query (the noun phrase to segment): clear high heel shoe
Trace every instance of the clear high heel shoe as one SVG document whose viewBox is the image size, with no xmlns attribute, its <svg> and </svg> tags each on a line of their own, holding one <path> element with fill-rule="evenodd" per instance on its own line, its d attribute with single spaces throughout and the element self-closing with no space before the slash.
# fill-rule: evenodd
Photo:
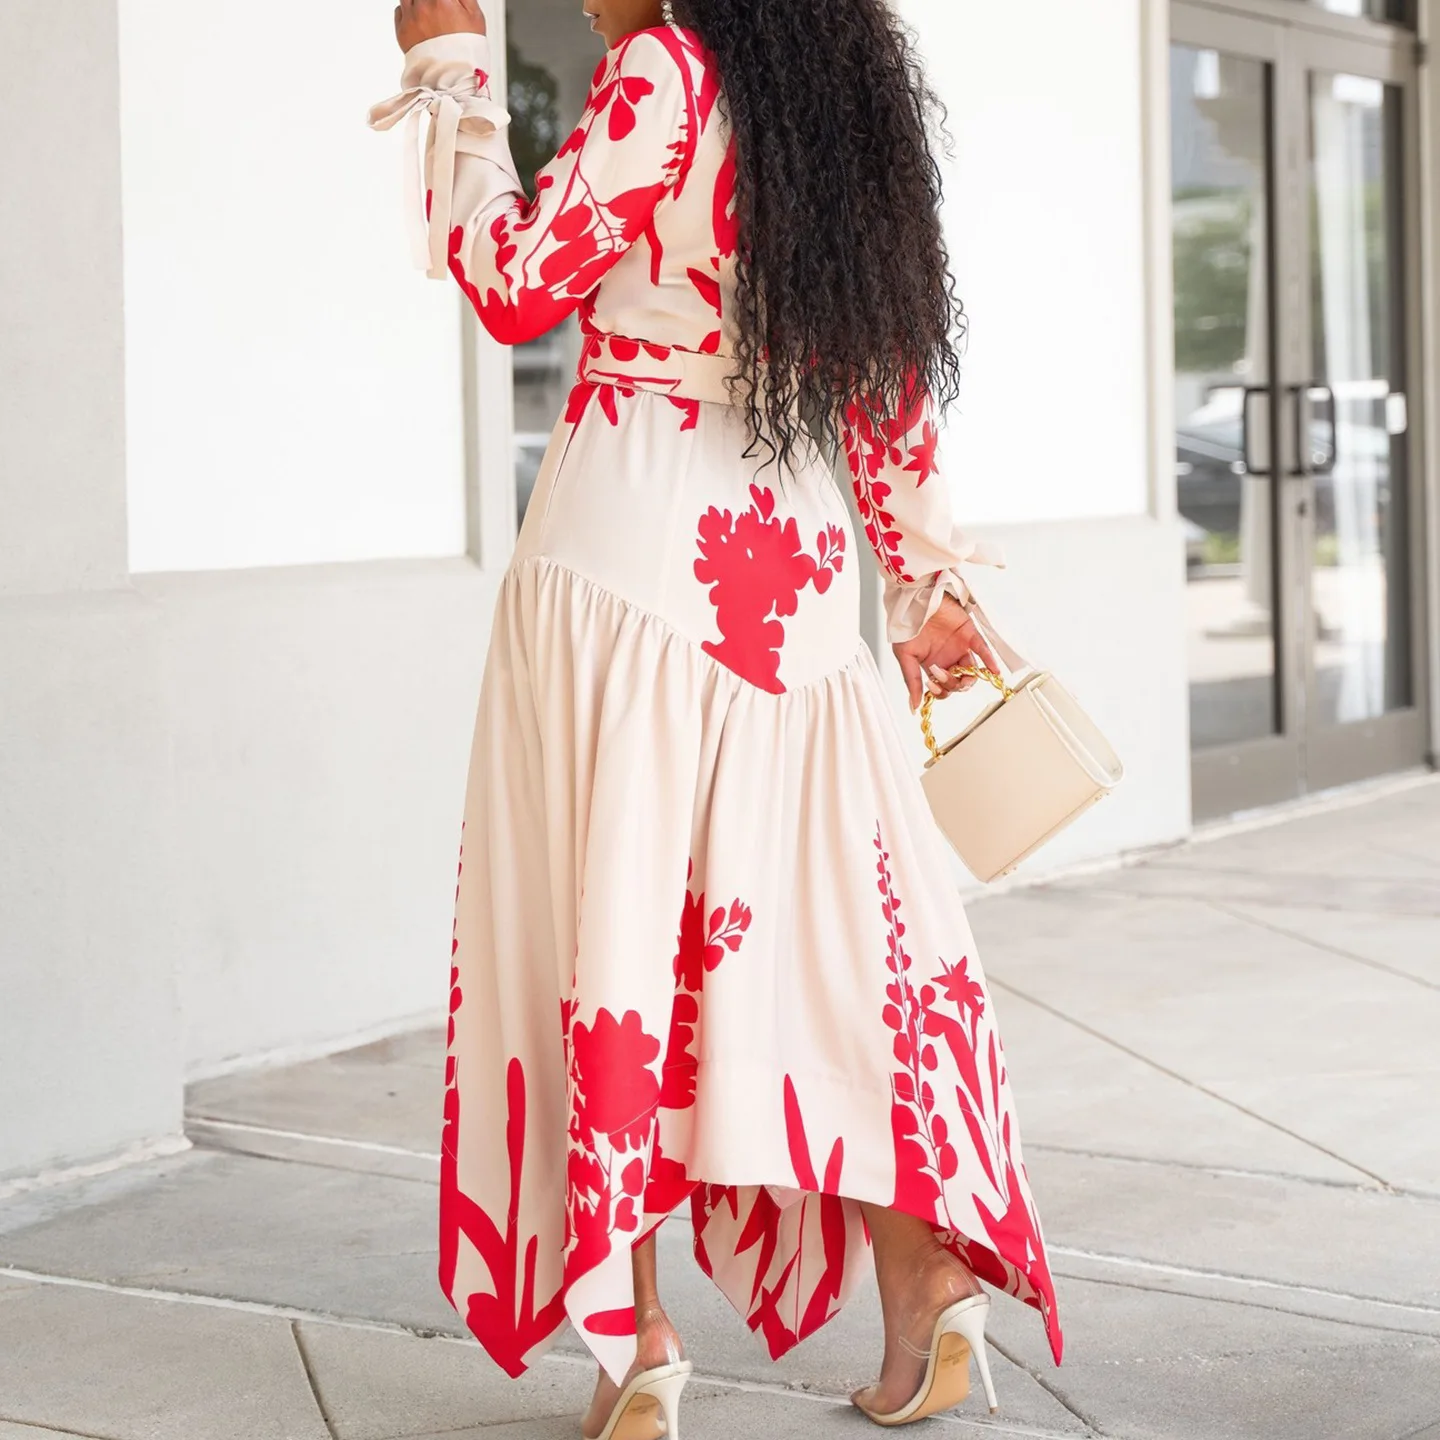
<svg viewBox="0 0 1440 1440">
<path fill-rule="evenodd" d="M 611 1410 L 605 1426 L 594 1440 L 679 1440 L 679 1405 L 682 1392 L 692 1373 L 692 1364 L 684 1358 L 672 1331 L 665 1344 L 666 1358 L 663 1364 L 639 1370 L 628 1378 Z M 587 1436 L 582 1424 L 582 1440 Z"/>
<path fill-rule="evenodd" d="M 681 1394 L 693 1370 L 690 1361 L 680 1362 L 643 1371 L 633 1377 L 622 1391 L 605 1428 L 596 1440 L 655 1440 L 660 1435 L 669 1440 L 679 1440 L 678 1412 Z"/>
<path fill-rule="evenodd" d="M 978 1292 L 944 1308 L 935 1319 L 928 1349 L 923 1349 L 901 1334 L 897 1343 L 909 1356 L 927 1363 L 918 1391 L 904 1407 L 884 1414 L 869 1407 L 862 1398 L 867 1392 L 858 1392 L 851 1400 L 874 1423 L 888 1427 L 909 1424 L 947 1410 L 968 1398 L 970 1388 L 969 1359 L 974 1354 L 991 1414 L 997 1413 L 998 1406 L 988 1361 L 985 1338 L 985 1328 L 990 1302 L 987 1295 Z"/>
</svg>

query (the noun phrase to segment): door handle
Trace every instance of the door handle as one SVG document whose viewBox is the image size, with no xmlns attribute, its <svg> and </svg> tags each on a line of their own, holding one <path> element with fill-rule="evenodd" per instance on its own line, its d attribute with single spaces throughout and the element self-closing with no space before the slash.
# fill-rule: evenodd
<svg viewBox="0 0 1440 1440">
<path fill-rule="evenodd" d="M 1294 478 L 1306 478 L 1333 473 L 1338 460 L 1338 414 L 1336 398 L 1332 387 L 1322 382 L 1313 381 L 1286 386 L 1293 403 L 1295 467 L 1287 473 Z M 1321 459 L 1311 462 L 1312 449 L 1310 432 L 1311 403 L 1317 395 L 1325 397 L 1329 407 L 1330 433 L 1328 448 Z"/>
<path fill-rule="evenodd" d="M 1243 387 L 1242 396 L 1242 435 L 1241 439 L 1242 461 L 1247 474 L 1261 478 L 1270 478 L 1273 472 L 1270 467 L 1261 467 L 1253 463 L 1251 444 L 1252 433 L 1251 420 L 1251 408 L 1253 399 L 1260 395 L 1271 396 L 1274 388 L 1269 385 L 1251 385 Z"/>
</svg>

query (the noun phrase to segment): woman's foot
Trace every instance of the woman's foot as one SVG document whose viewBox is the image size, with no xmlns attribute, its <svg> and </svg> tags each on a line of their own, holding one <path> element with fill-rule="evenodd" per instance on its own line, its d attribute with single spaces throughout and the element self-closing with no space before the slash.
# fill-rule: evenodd
<svg viewBox="0 0 1440 1440">
<path fill-rule="evenodd" d="M 891 1415 L 909 1405 L 924 1383 L 935 1326 L 942 1312 L 958 1302 L 984 1293 L 976 1277 L 962 1262 L 938 1243 L 927 1229 L 927 1237 L 902 1267 L 876 1256 L 886 1347 L 879 1381 L 852 1394 L 852 1400 L 860 1409 L 875 1415 Z"/>
<path fill-rule="evenodd" d="M 677 1363 L 684 1359 L 680 1337 L 663 1310 L 657 1305 L 637 1311 L 637 1357 L 626 1377 L 627 1385 L 638 1375 L 646 1371 Z M 580 1427 L 585 1440 L 596 1440 L 603 1435 L 623 1392 L 623 1387 L 618 1385 L 601 1369 L 593 1399 Z M 625 1440 L 658 1440 L 667 1433 L 661 1413 L 657 1412 L 638 1427 L 620 1431 Z"/>
</svg>

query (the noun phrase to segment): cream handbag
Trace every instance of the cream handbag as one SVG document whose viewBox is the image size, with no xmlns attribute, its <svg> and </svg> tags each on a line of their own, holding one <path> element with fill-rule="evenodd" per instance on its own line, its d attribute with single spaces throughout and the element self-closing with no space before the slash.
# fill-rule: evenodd
<svg viewBox="0 0 1440 1440">
<path fill-rule="evenodd" d="M 1028 672 L 1013 685 L 984 668 L 956 667 L 955 675 L 970 675 L 995 687 L 1000 698 L 954 739 L 942 747 L 935 739 L 932 717 L 934 696 L 927 696 L 921 709 L 922 729 L 931 755 L 921 781 L 939 826 L 975 878 L 986 884 L 1007 874 L 1115 788 L 1123 776 L 1123 765 L 1100 731 L 1053 674 L 1035 670 L 996 635 L 983 611 L 972 602 L 966 609 L 1007 666 L 1016 673 Z"/>
</svg>

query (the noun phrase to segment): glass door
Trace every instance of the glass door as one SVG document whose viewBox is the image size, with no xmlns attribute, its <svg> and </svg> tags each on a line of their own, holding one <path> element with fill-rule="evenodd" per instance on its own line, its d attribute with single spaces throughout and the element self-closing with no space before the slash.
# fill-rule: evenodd
<svg viewBox="0 0 1440 1440">
<path fill-rule="evenodd" d="M 1415 433 L 1408 386 L 1419 362 L 1406 294 L 1413 294 L 1409 160 L 1412 49 L 1401 34 L 1376 25 L 1374 34 L 1329 34 L 1311 7 L 1297 4 L 1293 22 L 1180 3 L 1174 7 L 1171 76 L 1177 499 L 1185 531 L 1193 775 L 1196 818 L 1235 813 L 1422 761 L 1426 749 L 1419 695 L 1414 577 L 1420 573 L 1411 493 Z"/>
<path fill-rule="evenodd" d="M 1420 621 L 1413 601 L 1424 555 L 1411 550 L 1421 526 L 1413 524 L 1412 404 L 1414 286 L 1410 274 L 1408 152 L 1412 51 L 1373 49 L 1304 33 L 1294 38 L 1296 100 L 1304 112 L 1304 225 L 1296 239 L 1298 272 L 1305 277 L 1289 381 L 1295 437 L 1295 489 L 1303 521 L 1303 582 L 1310 639 L 1307 660 L 1307 778 L 1311 788 L 1322 788 L 1420 761 L 1425 749 L 1416 683 Z"/>
</svg>

